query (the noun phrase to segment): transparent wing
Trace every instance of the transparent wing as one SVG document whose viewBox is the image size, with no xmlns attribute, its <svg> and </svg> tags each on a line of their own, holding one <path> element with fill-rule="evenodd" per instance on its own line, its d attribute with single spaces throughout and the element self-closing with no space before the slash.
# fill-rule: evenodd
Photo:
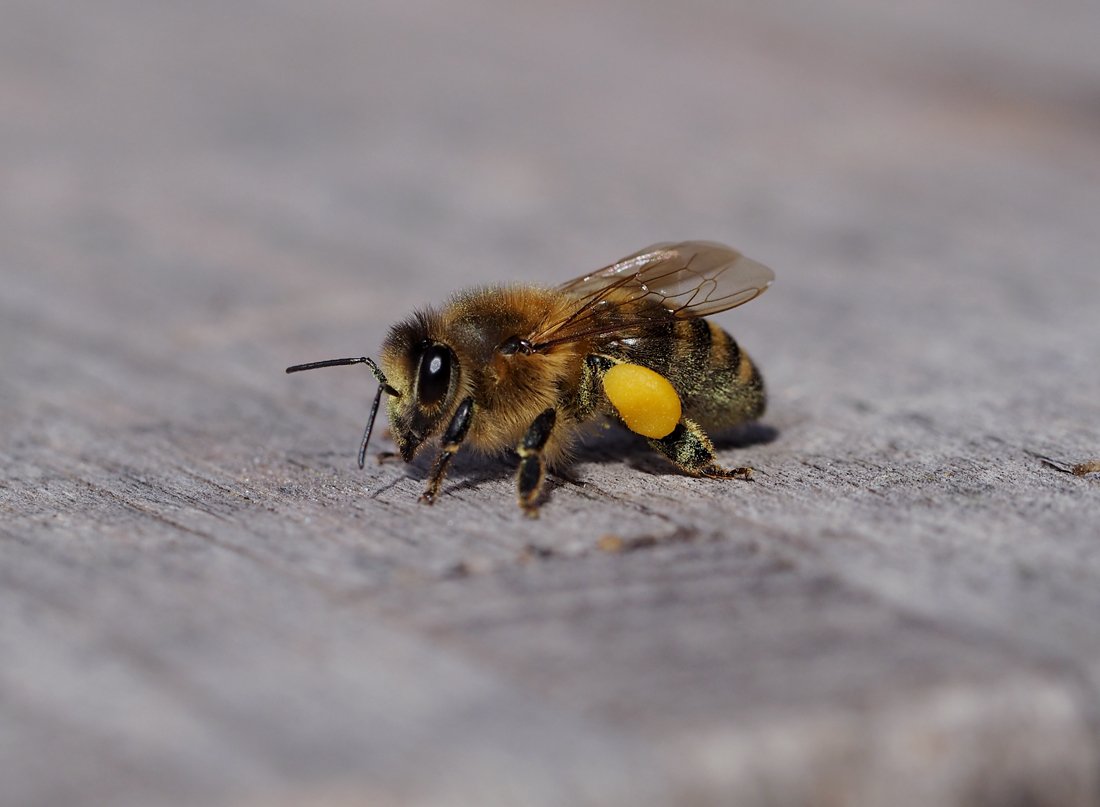
<svg viewBox="0 0 1100 807">
<path fill-rule="evenodd" d="M 576 305 L 545 324 L 529 340 L 536 349 L 572 340 L 626 331 L 671 318 L 685 319 L 706 316 L 744 304 L 763 293 L 775 278 L 770 269 L 729 247 L 713 242 L 656 243 L 609 266 L 561 285 L 558 289 L 574 301 Z"/>
</svg>

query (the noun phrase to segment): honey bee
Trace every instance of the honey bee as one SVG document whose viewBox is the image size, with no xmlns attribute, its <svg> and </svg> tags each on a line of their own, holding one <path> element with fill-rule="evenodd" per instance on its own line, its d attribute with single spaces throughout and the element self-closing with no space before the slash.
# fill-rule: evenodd
<svg viewBox="0 0 1100 807">
<path fill-rule="evenodd" d="M 727 428 L 761 416 L 766 400 L 763 380 L 757 368 L 729 334 L 703 317 L 746 303 L 763 293 L 775 278 L 772 270 L 719 243 L 691 241 L 657 244 L 554 288 L 522 285 L 470 289 L 455 296 L 442 309 L 426 308 L 392 327 L 383 344 L 380 364 L 366 357 L 329 360 L 287 367 L 286 373 L 331 366 L 366 364 L 380 383 L 359 448 L 359 467 L 363 464 L 382 395 L 386 393 L 391 432 L 401 458 L 409 463 L 429 439 L 439 435 L 441 445 L 420 502 L 433 504 L 452 458 L 463 445 L 487 453 L 513 448 L 519 456 L 516 484 L 520 508 L 529 516 L 537 516 L 546 469 L 564 462 L 582 424 L 603 414 L 648 437 L 649 445 L 687 474 L 722 479 L 751 477 L 751 469 L 719 466 L 708 431 Z"/>
</svg>

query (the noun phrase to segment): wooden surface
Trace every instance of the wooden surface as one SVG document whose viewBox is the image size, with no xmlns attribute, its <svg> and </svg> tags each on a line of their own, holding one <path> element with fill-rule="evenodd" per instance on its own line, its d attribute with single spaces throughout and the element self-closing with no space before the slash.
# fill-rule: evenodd
<svg viewBox="0 0 1100 807">
<path fill-rule="evenodd" d="M 928 2 L 904 9 L 857 0 L 732 3 L 407 4 L 14 0 L 0 7 L 0 803 L 11 806 L 196 804 L 685 805 L 1079 805 L 1100 803 L 1100 479 L 1057 472 L 1039 458 L 1072 463 L 1100 456 L 1100 48 L 1100 6 L 1090 0 Z M 392 320 L 467 283 L 563 280 L 660 239 L 726 240 L 775 268 L 779 282 L 760 300 L 721 318 L 762 366 L 773 397 L 764 425 L 723 441 L 722 460 L 759 469 L 754 485 L 682 478 L 625 435 L 597 434 L 533 523 L 514 504 L 510 462 L 459 462 L 434 509 L 416 504 L 428 460 L 356 470 L 353 456 L 374 384 L 358 367 L 287 378 L 288 363 L 374 352 Z M 603 536 L 618 536 L 627 552 L 601 551 Z"/>
</svg>

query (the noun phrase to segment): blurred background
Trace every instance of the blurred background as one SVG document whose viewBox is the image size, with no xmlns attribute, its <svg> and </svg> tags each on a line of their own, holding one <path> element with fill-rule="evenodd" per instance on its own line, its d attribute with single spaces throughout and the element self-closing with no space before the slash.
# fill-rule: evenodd
<svg viewBox="0 0 1100 807">
<path fill-rule="evenodd" d="M 1060 0 L 1056 11 L 1024 2 L 931 2 L 905 9 L 864 2 L 502 4 L 282 2 L 171 4 L 109 0 L 95 4 L 7 1 L 2 39 L 5 298 L 14 305 L 50 292 L 52 316 L 74 323 L 106 314 L 130 335 L 155 330 L 180 362 L 244 360 L 258 379 L 271 371 L 267 361 L 373 351 L 394 316 L 465 284 L 514 280 L 556 283 L 658 240 L 704 238 L 728 242 L 776 268 L 780 280 L 767 300 L 736 314 L 785 388 L 793 390 L 808 366 L 829 365 L 829 383 L 844 388 L 869 361 L 869 340 L 893 359 L 874 368 L 876 382 L 920 396 L 938 367 L 955 364 L 958 384 L 982 384 L 1012 370 L 1021 348 L 972 314 L 996 308 L 1020 330 L 1092 318 L 1098 173 L 1097 10 L 1089 0 Z M 1076 372 L 1083 333 L 1066 331 L 1036 366 Z M 61 289 L 42 269 L 69 261 Z"/>
<path fill-rule="evenodd" d="M 643 803 L 716 803 L 733 791 L 746 803 L 975 804 L 967 794 L 1033 794 L 1037 803 L 1093 803 L 1099 755 L 1085 723 L 1097 700 L 1100 561 L 1093 546 L 1096 490 L 1038 469 L 1036 454 L 1073 462 L 1100 453 L 1100 270 L 1100 5 L 1093 0 L 937 0 L 899 5 L 853 0 L 508 3 L 504 2 L 0 0 L 0 447 L 8 605 L 0 625 L 0 701 L 17 705 L 0 727 L 15 804 L 58 804 L 91 792 L 118 803 L 227 798 L 268 804 L 309 780 L 335 784 L 307 794 L 359 801 L 369 781 L 377 803 L 404 793 L 449 803 L 419 765 L 454 775 L 472 765 L 491 786 L 463 790 L 468 803 L 491 803 L 510 774 L 533 803 Z M 770 473 L 754 492 L 710 488 L 589 454 L 578 471 L 608 496 L 558 487 L 542 524 L 517 524 L 507 471 L 454 487 L 450 510 L 415 508 L 423 470 L 352 468 L 370 387 L 356 370 L 286 380 L 289 363 L 374 352 L 392 321 L 465 285 L 514 281 L 556 284 L 660 240 L 723 240 L 775 269 L 779 280 L 763 299 L 720 318 L 761 365 L 770 387 L 772 442 L 725 455 Z M 922 702 L 912 688 L 947 682 L 980 691 L 1002 670 L 1072 670 L 1039 701 L 1032 685 L 944 720 L 982 726 L 962 747 L 990 749 L 988 760 L 957 755 L 950 731 L 915 734 L 958 763 L 951 776 L 927 777 L 915 751 L 875 751 L 893 723 L 879 707 Z M 720 536 L 721 563 L 684 547 L 630 562 L 591 560 L 586 537 L 613 531 L 629 540 L 700 533 Z M 554 571 L 608 598 L 570 611 L 538 572 L 515 570 L 531 548 L 573 559 Z M 644 564 L 690 562 L 743 580 L 704 591 Z M 756 576 L 793 575 L 773 592 L 785 622 L 768 621 Z M 485 629 L 484 602 L 518 608 L 511 633 Z M 459 589 L 439 581 L 473 569 L 486 581 Z M 1029 740 L 1022 758 L 998 749 L 1009 735 Z M 519 755 L 508 738 L 523 727 L 535 753 Z M 104 698 L 90 697 L 81 673 L 88 666 Z M 799 723 L 807 712 L 855 722 Z M 671 601 L 693 607 L 663 622 Z"/>
</svg>

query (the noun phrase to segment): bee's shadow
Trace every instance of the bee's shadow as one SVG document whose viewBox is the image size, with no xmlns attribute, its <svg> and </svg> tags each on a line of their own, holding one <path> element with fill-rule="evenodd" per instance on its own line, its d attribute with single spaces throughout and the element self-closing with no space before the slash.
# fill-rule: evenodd
<svg viewBox="0 0 1100 807">
<path fill-rule="evenodd" d="M 717 451 L 736 448 L 746 448 L 751 446 L 768 444 L 776 440 L 779 435 L 779 430 L 771 425 L 754 421 L 732 429 L 722 431 L 712 437 Z"/>
<path fill-rule="evenodd" d="M 649 446 L 645 438 L 613 425 L 606 429 L 600 429 L 586 437 L 573 454 L 576 462 L 611 463 L 627 463 L 631 468 L 647 473 L 661 475 L 681 473 L 673 464 Z M 772 426 L 758 422 L 752 422 L 710 435 L 717 451 L 746 447 L 770 443 L 777 439 L 779 432 Z"/>
<path fill-rule="evenodd" d="M 461 451 L 454 456 L 442 488 L 443 494 L 463 489 L 474 488 L 484 483 L 511 477 L 515 474 L 516 462 L 515 458 L 506 452 L 499 454 L 483 454 L 472 451 Z M 437 446 L 427 446 L 417 457 L 407 464 L 402 464 L 406 477 L 421 480 L 426 482 L 430 476 L 439 450 Z M 399 460 L 386 460 L 397 464 L 401 464 Z"/>
<path fill-rule="evenodd" d="M 625 464 L 642 472 L 660 475 L 680 473 L 669 461 L 654 451 L 644 438 L 616 425 L 595 426 L 585 430 L 571 453 L 569 465 L 554 475 L 567 480 L 575 480 L 571 467 L 581 463 L 610 464 Z M 460 452 L 455 456 L 444 491 L 476 488 L 484 483 L 511 478 L 515 474 L 517 459 L 511 452 L 494 455 L 484 455 L 473 452 Z M 753 422 L 711 435 L 715 448 L 720 451 L 770 443 L 777 439 L 779 431 L 771 425 Z M 408 476 L 426 480 L 431 472 L 435 456 L 434 452 L 425 451 L 405 468 Z"/>
</svg>

